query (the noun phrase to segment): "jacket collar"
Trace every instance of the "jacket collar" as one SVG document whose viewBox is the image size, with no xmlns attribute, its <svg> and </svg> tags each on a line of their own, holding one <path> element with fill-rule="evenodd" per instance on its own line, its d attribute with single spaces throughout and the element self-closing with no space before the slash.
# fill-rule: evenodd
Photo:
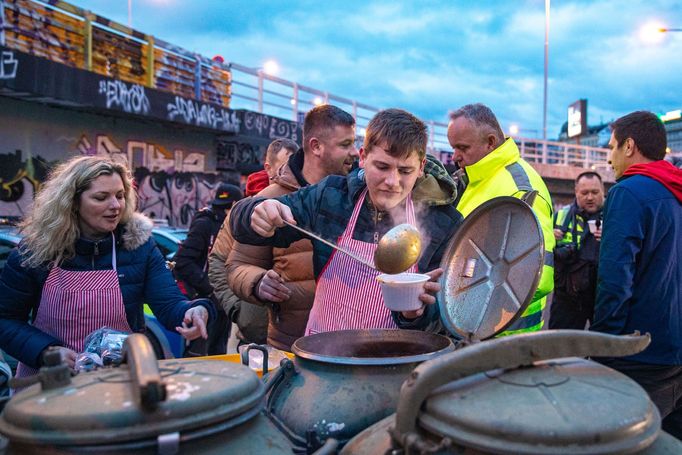
<svg viewBox="0 0 682 455">
<path fill-rule="evenodd" d="M 292 175 L 296 181 L 296 185 L 295 189 L 301 188 L 310 185 L 304 177 L 302 172 L 305 158 L 304 150 L 301 148 L 291 155 L 288 160 L 286 164 L 288 164 L 288 170 Z M 284 166 L 280 167 L 281 170 Z"/>
<path fill-rule="evenodd" d="M 458 198 L 457 184 L 453 178 L 447 171 L 439 160 L 432 156 L 427 154 L 424 170 L 424 176 L 418 179 L 412 191 L 412 198 L 413 202 L 420 203 L 430 206 L 446 205 L 453 204 Z M 360 193 L 366 186 L 365 178 L 363 169 L 357 168 L 349 173 L 347 177 L 347 183 L 351 200 L 356 200 Z"/>
<path fill-rule="evenodd" d="M 298 160 L 291 160 L 291 157 L 290 160 L 280 167 L 277 174 L 273 177 L 272 181 L 277 184 L 292 192 L 308 185 L 308 184 L 302 175 L 301 168 L 294 167 L 298 164 Z M 302 166 L 303 155 L 299 158 Z M 302 152 L 301 148 L 300 152 Z"/>
<path fill-rule="evenodd" d="M 488 178 L 500 169 L 512 164 L 520 159 L 520 154 L 516 144 L 512 138 L 508 138 L 502 144 L 476 163 L 466 166 L 465 170 L 470 184 L 475 184 Z"/>
<path fill-rule="evenodd" d="M 119 225 L 114 232 L 114 237 L 116 240 L 116 245 L 127 250 L 133 250 L 146 243 L 151 236 L 153 226 L 153 222 L 147 217 L 140 213 L 134 213 L 132 218 L 124 225 Z M 82 255 L 91 255 L 96 253 L 101 255 L 110 253 L 112 249 L 112 236 L 108 236 L 98 241 L 93 241 L 81 238 L 77 240 L 75 249 L 77 254 Z"/>
</svg>

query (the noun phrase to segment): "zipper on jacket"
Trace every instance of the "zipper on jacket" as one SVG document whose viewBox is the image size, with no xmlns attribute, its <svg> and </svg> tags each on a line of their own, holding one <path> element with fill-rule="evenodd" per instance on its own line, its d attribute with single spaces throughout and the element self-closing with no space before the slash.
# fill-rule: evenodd
<svg viewBox="0 0 682 455">
<path fill-rule="evenodd" d="M 95 242 L 94 241 L 94 246 L 93 255 L 91 256 L 92 260 L 92 268 L 94 271 L 95 267 L 95 256 L 98 256 L 99 254 L 99 241 Z"/>
</svg>

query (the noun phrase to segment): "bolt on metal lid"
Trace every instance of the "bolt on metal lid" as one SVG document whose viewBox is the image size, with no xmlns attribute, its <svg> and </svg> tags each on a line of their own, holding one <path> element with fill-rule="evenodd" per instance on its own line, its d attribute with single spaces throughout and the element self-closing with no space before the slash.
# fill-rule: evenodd
<svg viewBox="0 0 682 455">
<path fill-rule="evenodd" d="M 523 312 L 529 304 L 538 285 L 544 262 L 544 240 L 540 224 L 528 203 L 513 197 L 498 197 L 483 203 L 466 218 L 446 248 L 441 264 L 444 271 L 441 290 L 438 295 L 438 303 L 442 322 L 451 334 L 471 341 L 491 338 L 508 328 Z"/>
</svg>

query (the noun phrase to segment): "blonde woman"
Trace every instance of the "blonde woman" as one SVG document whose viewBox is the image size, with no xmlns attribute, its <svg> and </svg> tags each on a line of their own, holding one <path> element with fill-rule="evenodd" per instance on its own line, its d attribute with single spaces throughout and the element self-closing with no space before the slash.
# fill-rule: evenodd
<svg viewBox="0 0 682 455">
<path fill-rule="evenodd" d="M 187 301 L 178 289 L 151 237 L 152 221 L 135 211 L 136 199 L 129 170 L 123 165 L 101 157 L 77 157 L 59 166 L 52 172 L 35 199 L 32 212 L 21 226 L 25 237 L 18 249 L 12 252 L 0 278 L 0 348 L 19 360 L 17 377 L 30 375 L 40 368 L 42 352 L 50 346 L 60 346 L 63 358 L 73 367 L 77 352 L 83 351 L 84 337 L 94 330 L 106 326 L 129 332 L 144 332 L 143 303 L 148 303 L 159 320 L 169 329 L 175 329 L 188 340 L 206 336 L 206 325 L 214 310 L 208 300 Z"/>
</svg>

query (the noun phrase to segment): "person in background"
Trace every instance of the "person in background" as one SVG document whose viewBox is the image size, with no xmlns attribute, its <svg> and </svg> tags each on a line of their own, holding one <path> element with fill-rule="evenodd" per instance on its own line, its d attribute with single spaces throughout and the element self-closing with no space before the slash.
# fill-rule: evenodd
<svg viewBox="0 0 682 455">
<path fill-rule="evenodd" d="M 451 113 L 447 132 L 449 142 L 454 152 L 454 160 L 460 169 L 457 173 L 465 183 L 466 187 L 456 207 L 465 218 L 475 209 L 488 200 L 502 196 L 511 196 L 524 199 L 531 192 L 537 193 L 532 204 L 532 208 L 541 225 L 545 245 L 545 257 L 540 282 L 531 302 L 520 318 L 513 323 L 501 336 L 541 330 L 544 324 L 542 315 L 546 302 L 546 296 L 553 290 L 553 252 L 555 241 L 553 233 L 552 214 L 553 209 L 549 192 L 540 175 L 521 157 L 513 138 L 506 138 L 493 112 L 484 104 L 468 104 Z"/>
<path fill-rule="evenodd" d="M 682 171 L 664 160 L 667 141 L 665 127 L 659 118 L 651 112 L 637 111 L 616 120 L 612 125 L 609 157 L 617 182 L 610 190 L 605 205 L 599 261 L 597 293 L 593 323 L 589 330 L 619 335 L 636 332 L 651 334 L 651 344 L 641 352 L 628 357 L 601 359 L 602 363 L 630 377 L 644 388 L 658 408 L 662 418 L 662 429 L 682 440 Z"/>
<path fill-rule="evenodd" d="M 420 259 L 409 271 L 420 270 L 430 275 L 432 281 L 425 283 L 420 299 L 424 305 L 418 310 L 394 314 L 385 306 L 377 279 L 378 271 L 343 254 L 338 253 L 319 241 L 313 240 L 313 261 L 316 283 L 313 306 L 306 326 L 305 335 L 345 329 L 396 328 L 411 328 L 429 330 L 440 322 L 435 296 L 441 287 L 437 281 L 442 272 L 439 265 L 447 243 L 460 224 L 462 218 L 453 205 L 457 197 L 455 184 L 440 162 L 426 155 L 427 129 L 425 124 L 408 112 L 398 109 L 387 109 L 376 114 L 368 124 L 364 144 L 360 151 L 360 167 L 345 176 L 331 175 L 318 183 L 274 199 L 250 198 L 235 206 L 230 222 L 233 236 L 239 242 L 285 248 L 305 237 L 298 231 L 285 225 L 284 221 L 294 223 L 309 231 L 321 233 L 369 263 L 373 263 L 373 255 L 380 237 L 393 227 L 401 223 L 420 224 L 422 235 L 431 239 L 423 249 Z M 260 290 L 274 296 L 289 297 L 289 292 L 271 287 Z M 351 163 L 347 163 L 346 172 L 351 171 Z"/>
<path fill-rule="evenodd" d="M 578 175 L 575 181 L 575 201 L 557 212 L 554 219 L 554 233 L 557 243 L 554 250 L 555 266 L 555 278 L 554 292 L 550 308 L 549 329 L 584 329 L 588 321 L 592 322 L 596 292 L 599 243 L 601 236 L 601 222 L 605 191 L 601 176 L 593 171 L 587 171 Z"/>
<path fill-rule="evenodd" d="M 236 295 L 248 302 L 268 309 L 269 319 L 267 331 L 267 343 L 279 349 L 290 352 L 292 343 L 304 334 L 315 292 L 315 282 L 313 268 L 313 245 L 309 239 L 303 238 L 284 248 L 274 248 L 270 246 L 256 246 L 234 242 L 226 222 L 225 231 L 218 235 L 231 245 L 231 251 L 225 264 L 225 277 Z M 320 181 L 329 175 L 345 176 L 355 163 L 358 153 L 355 147 L 355 121 L 350 114 L 335 106 L 321 105 L 310 110 L 305 116 L 303 128 L 303 147 L 291 156 L 286 164 L 280 168 L 271 185 L 259 193 L 259 197 L 276 197 L 291 193 Z"/>
<path fill-rule="evenodd" d="M 282 165 L 287 162 L 290 155 L 298 149 L 297 145 L 294 141 L 284 138 L 273 140 L 268 146 L 263 160 L 264 169 L 250 174 L 247 178 L 245 190 L 245 196 L 249 197 L 256 194 L 268 186 Z"/>
<path fill-rule="evenodd" d="M 180 246 L 174 258 L 175 265 L 174 272 L 179 283 L 189 297 L 196 297 L 211 298 L 213 291 L 208 275 L 208 257 L 221 226 L 233 204 L 243 197 L 240 188 L 228 183 L 220 183 L 217 188 L 211 207 L 206 207 L 197 212 L 193 218 L 186 238 Z M 214 322 L 209 328 L 209 335 L 207 349 L 208 355 L 222 354 L 226 353 L 227 341 L 229 337 L 230 322 L 222 308 L 218 306 Z"/>
<path fill-rule="evenodd" d="M 225 268 L 225 264 L 233 245 L 233 240 L 227 227 L 229 223 L 224 223 L 218 234 L 215 244 L 208 257 L 208 275 L 216 300 L 221 308 L 227 315 L 227 320 L 237 325 L 237 331 L 236 337 L 244 344 L 252 343 L 265 344 L 267 337 L 268 315 L 267 309 L 262 306 L 243 301 L 235 295 L 228 283 Z M 271 179 L 276 179 L 278 170 L 298 148 L 296 143 L 288 139 L 276 139 L 269 144 L 266 152 L 264 162 L 267 175 L 266 186 Z M 256 189 L 250 186 L 247 179 L 247 194 Z"/>
<path fill-rule="evenodd" d="M 41 365 L 43 352 L 50 347 L 58 346 L 66 363 L 73 368 L 77 353 L 83 351 L 85 336 L 104 326 L 127 332 L 144 332 L 143 304 L 148 303 L 159 321 L 169 330 L 175 330 L 189 340 L 207 336 L 206 325 L 216 315 L 209 300 L 189 301 L 181 294 L 151 235 L 153 223 L 143 215 L 135 212 L 136 196 L 131 183 L 130 171 L 123 165 L 101 157 L 90 156 L 71 159 L 53 170 L 34 200 L 32 211 L 21 226 L 25 236 L 18 248 L 12 251 L 0 277 L 0 348 L 20 361 L 16 377 L 32 375 Z"/>
</svg>

